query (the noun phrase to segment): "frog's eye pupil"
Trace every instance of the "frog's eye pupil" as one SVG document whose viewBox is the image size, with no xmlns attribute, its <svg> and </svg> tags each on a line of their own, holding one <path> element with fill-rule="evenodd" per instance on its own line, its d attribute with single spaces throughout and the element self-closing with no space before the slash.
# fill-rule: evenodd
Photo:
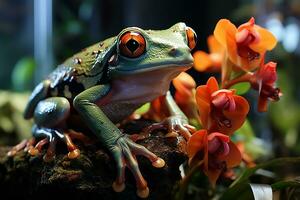
<svg viewBox="0 0 300 200">
<path fill-rule="evenodd" d="M 139 43 L 133 39 L 130 39 L 126 44 L 127 48 L 133 53 L 139 46 Z"/>
<path fill-rule="evenodd" d="M 140 56 L 145 52 L 146 48 L 146 43 L 145 39 L 141 33 L 134 31 L 129 31 L 122 34 L 119 40 L 119 46 L 120 54 L 123 56 L 130 58 L 136 58 Z"/>
</svg>

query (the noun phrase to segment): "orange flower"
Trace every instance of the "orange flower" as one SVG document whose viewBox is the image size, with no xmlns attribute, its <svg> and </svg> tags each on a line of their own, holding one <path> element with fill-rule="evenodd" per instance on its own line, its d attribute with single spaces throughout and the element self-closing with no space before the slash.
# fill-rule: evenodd
<svg viewBox="0 0 300 200">
<path fill-rule="evenodd" d="M 143 117 L 147 119 L 151 119 L 157 121 L 161 121 L 167 117 L 168 117 L 168 112 L 166 104 L 165 106 L 165 101 L 163 96 L 161 96 L 155 99 L 151 102 L 149 110 L 144 115 L 143 113 Z"/>
<path fill-rule="evenodd" d="M 264 55 L 267 50 L 271 50 L 276 46 L 277 41 L 273 34 L 267 30 L 255 24 L 255 19 L 252 17 L 248 22 L 241 25 L 238 28 L 227 19 L 221 19 L 217 24 L 214 31 L 214 35 L 220 44 L 225 48 L 230 61 L 238 67 L 242 68 L 243 70 L 250 71 L 258 67 L 260 62 Z"/>
<path fill-rule="evenodd" d="M 187 148 L 189 159 L 189 164 L 193 166 L 193 164 L 197 163 L 202 162 L 202 167 L 204 172 L 208 177 L 214 187 L 217 180 L 221 173 L 230 168 L 234 167 L 240 164 L 241 160 L 241 156 L 240 152 L 234 143 L 230 141 L 230 137 L 219 132 L 215 132 L 208 134 L 207 130 L 202 129 L 196 132 L 192 135 L 187 144 Z"/>
<path fill-rule="evenodd" d="M 218 84 L 215 78 L 211 77 L 206 83 L 208 84 L 197 87 L 196 92 L 196 101 L 198 105 L 198 109 L 200 113 L 200 118 L 202 125 L 202 127 L 206 129 L 211 132 L 221 132 L 230 135 L 236 130 L 241 127 L 244 122 L 249 110 L 249 105 L 246 99 L 240 96 L 236 95 L 234 90 L 230 90 L 224 89 L 219 90 Z"/>
<path fill-rule="evenodd" d="M 177 104 L 187 116 L 190 119 L 194 119 L 198 120 L 199 118 L 197 111 L 197 105 L 195 99 L 196 88 L 196 84 L 194 80 L 190 75 L 185 72 L 182 72 L 181 74 L 174 79 L 173 80 L 173 84 L 176 90 L 175 95 L 175 100 Z"/>
<path fill-rule="evenodd" d="M 253 89 L 255 89 L 259 91 L 258 110 L 258 111 L 263 112 L 267 111 L 267 107 L 269 99 L 270 100 L 275 101 L 279 100 L 282 93 L 281 93 L 279 88 L 275 88 L 274 86 L 277 79 L 276 66 L 277 64 L 273 62 L 269 62 L 266 64 L 261 64 L 261 66 L 252 76 L 250 80 L 251 85 Z"/>
<path fill-rule="evenodd" d="M 217 72 L 221 70 L 222 63 L 224 56 L 224 48 L 216 39 L 213 35 L 210 35 L 207 40 L 209 50 L 209 54 L 203 51 L 197 51 L 193 54 L 194 60 L 194 65 L 195 69 L 202 72 L 205 71 L 213 72 Z"/>
</svg>

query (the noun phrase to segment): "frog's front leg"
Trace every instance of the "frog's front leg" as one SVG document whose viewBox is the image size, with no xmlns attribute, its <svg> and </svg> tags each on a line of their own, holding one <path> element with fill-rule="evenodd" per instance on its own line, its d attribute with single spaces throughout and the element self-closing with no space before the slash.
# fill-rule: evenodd
<svg viewBox="0 0 300 200">
<path fill-rule="evenodd" d="M 146 134 L 150 134 L 153 131 L 157 129 L 167 129 L 168 132 L 167 137 L 171 137 L 178 136 L 178 132 L 180 134 L 187 140 L 190 138 L 191 134 L 192 133 L 196 131 L 195 127 L 194 127 L 188 123 L 188 119 L 184 113 L 183 113 L 174 100 L 170 92 L 169 90 L 163 98 L 164 102 L 164 106 L 166 106 L 169 112 L 169 117 L 166 118 L 162 121 L 158 123 L 155 123 L 146 128 L 144 131 Z"/>
<path fill-rule="evenodd" d="M 153 166 L 159 168 L 164 166 L 164 160 L 160 158 L 148 150 L 144 147 L 133 142 L 114 125 L 105 114 L 98 105 L 102 98 L 108 94 L 110 87 L 106 85 L 98 85 L 88 89 L 76 96 L 73 102 L 74 107 L 79 113 L 82 118 L 87 124 L 88 126 L 107 148 L 112 154 L 116 162 L 118 171 L 116 180 L 113 184 L 113 189 L 117 192 L 122 192 L 125 188 L 125 167 L 129 168 L 133 174 L 136 180 L 137 188 L 137 192 L 138 196 L 143 197 L 147 197 L 149 193 L 149 188 L 148 190 L 147 184 L 140 171 L 135 155 L 142 155 L 146 157 L 151 161 Z"/>
</svg>

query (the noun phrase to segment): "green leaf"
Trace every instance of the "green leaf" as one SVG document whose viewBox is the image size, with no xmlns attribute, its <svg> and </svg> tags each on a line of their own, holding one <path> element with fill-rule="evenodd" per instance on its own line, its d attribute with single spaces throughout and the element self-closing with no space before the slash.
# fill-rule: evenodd
<svg viewBox="0 0 300 200">
<path fill-rule="evenodd" d="M 150 108 L 150 103 L 147 103 L 143 105 L 135 111 L 135 113 L 141 115 L 147 112 Z"/>
<path fill-rule="evenodd" d="M 236 199 L 242 192 L 243 191 L 247 190 L 247 186 L 249 181 L 249 177 L 256 173 L 258 171 L 257 170 L 270 167 L 277 167 L 282 165 L 286 165 L 300 163 L 300 157 L 282 157 L 284 158 L 279 158 L 259 164 L 254 167 L 246 169 L 230 186 L 223 194 L 221 198 L 219 199 L 223 200 L 232 199 Z M 274 185 L 276 186 L 271 186 L 275 189 L 281 185 Z"/>
<path fill-rule="evenodd" d="M 254 167 L 246 169 L 230 186 L 230 188 L 232 188 L 241 183 L 243 183 L 247 182 L 249 177 L 252 175 L 259 169 L 276 166 L 291 164 L 300 163 L 300 157 L 281 157 L 283 158 L 278 158 L 259 164 Z"/>
<path fill-rule="evenodd" d="M 271 185 L 274 191 L 275 190 L 280 190 L 285 189 L 291 187 L 300 187 L 300 177 L 296 177 L 296 178 L 289 180 L 279 181 L 275 183 L 274 183 Z"/>
<path fill-rule="evenodd" d="M 238 95 L 242 95 L 248 92 L 251 87 L 250 83 L 246 82 L 242 82 L 237 84 L 236 84 L 231 87 L 230 89 L 234 89 L 236 90 L 236 94 Z"/>
</svg>

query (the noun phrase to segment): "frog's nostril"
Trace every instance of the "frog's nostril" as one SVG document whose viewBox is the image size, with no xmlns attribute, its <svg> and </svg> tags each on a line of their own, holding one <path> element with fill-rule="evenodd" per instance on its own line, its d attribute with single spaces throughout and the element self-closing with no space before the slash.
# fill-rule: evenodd
<svg viewBox="0 0 300 200">
<path fill-rule="evenodd" d="M 177 48 L 174 47 L 170 49 L 169 54 L 171 56 L 176 56 L 176 55 L 178 52 Z"/>
</svg>

